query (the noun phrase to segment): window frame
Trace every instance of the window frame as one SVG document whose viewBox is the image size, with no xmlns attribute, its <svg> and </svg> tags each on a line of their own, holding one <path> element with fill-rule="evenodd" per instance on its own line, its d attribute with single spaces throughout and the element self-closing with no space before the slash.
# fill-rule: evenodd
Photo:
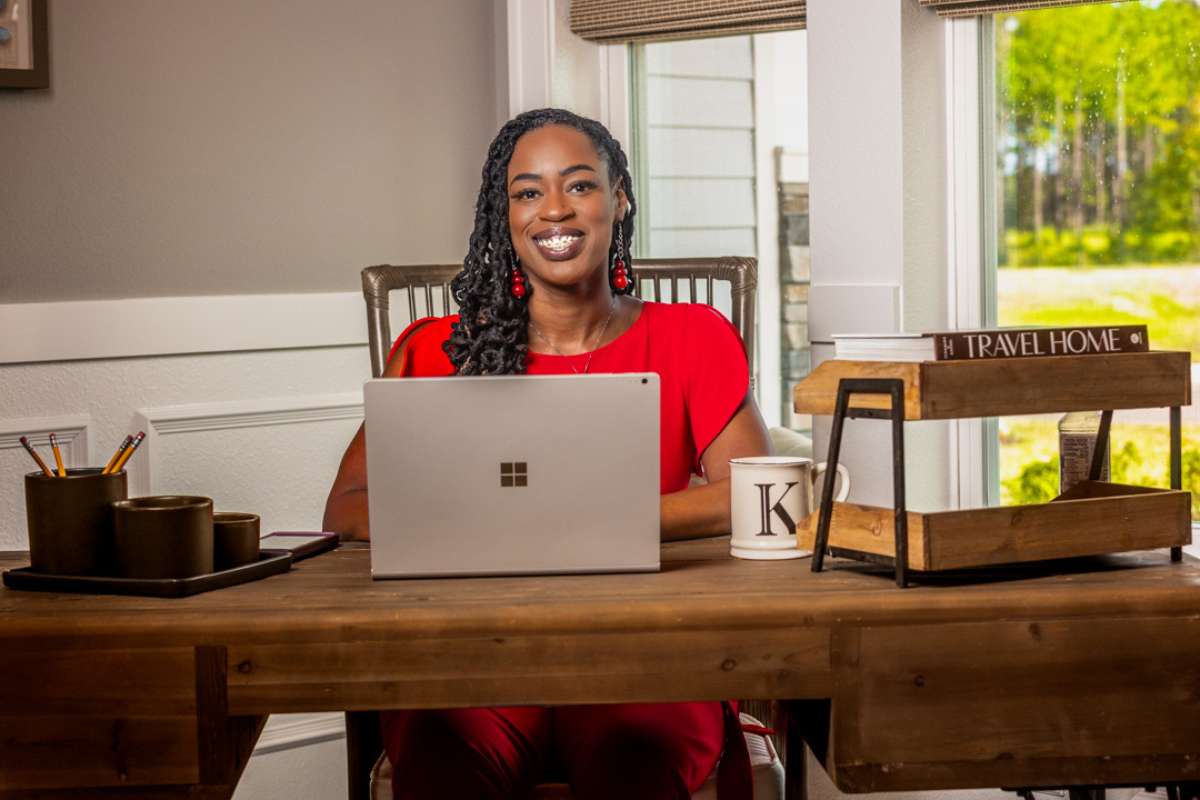
<svg viewBox="0 0 1200 800">
<path fill-rule="evenodd" d="M 786 418 L 783 412 L 782 328 L 780 286 L 780 259 L 778 251 L 778 204 L 776 193 L 775 155 L 758 130 L 773 126 L 772 110 L 766 100 L 773 83 L 765 68 L 773 54 L 771 38 L 756 34 L 737 34 L 748 39 L 751 53 L 753 97 L 753 132 L 755 239 L 757 270 L 757 306 L 755 332 L 755 364 L 751 365 L 753 388 L 762 417 L 769 428 L 783 426 Z M 628 81 L 627 79 L 629 128 L 628 149 L 640 204 L 638 212 L 640 229 L 649 231 L 653 210 L 650 206 L 650 177 L 645 103 L 648 99 L 648 71 L 645 50 L 657 42 L 641 41 L 627 44 Z M 635 257 L 651 258 L 649 235 L 635 237 L 633 253 Z"/>
<path fill-rule="evenodd" d="M 992 17 L 982 16 L 946 20 L 946 75 L 947 209 L 947 240 L 949 249 L 948 318 L 951 328 L 993 328 L 997 319 L 996 285 L 997 255 L 995 145 L 995 56 Z M 949 495 L 962 509 L 999 503 L 999 459 L 998 424 L 996 418 L 956 420 L 949 439 Z"/>
<path fill-rule="evenodd" d="M 995 20 L 991 15 L 948 20 L 946 32 L 947 86 L 948 229 L 950 252 L 950 320 L 953 327 L 994 327 L 999 319 L 997 290 L 999 225 L 995 202 L 997 197 Z M 950 440 L 950 498 L 958 498 L 960 508 L 999 504 L 999 429 L 997 417 L 958 421 Z M 1200 536 L 1200 521 L 1193 521 L 1193 538 Z"/>
</svg>

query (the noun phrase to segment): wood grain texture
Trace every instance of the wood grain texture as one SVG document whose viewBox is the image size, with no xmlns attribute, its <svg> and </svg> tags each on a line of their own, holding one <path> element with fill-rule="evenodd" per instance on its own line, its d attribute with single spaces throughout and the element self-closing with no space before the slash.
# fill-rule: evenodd
<svg viewBox="0 0 1200 800">
<path fill-rule="evenodd" d="M 194 782 L 198 776 L 192 649 L 184 647 L 147 649 L 136 651 L 104 649 L 103 641 L 93 643 L 97 648 L 49 652 L 18 646 L 2 647 L 0 661 L 0 789 L 65 787 L 74 785 L 113 786 Z"/>
<path fill-rule="evenodd" d="M 24 713 L 55 714 L 104 714 L 126 716 L 190 715 L 195 712 L 193 649 L 185 647 L 131 651 L 104 649 L 101 641 L 96 649 L 80 649 L 55 652 L 51 655 L 41 650 L 12 646 L 4 648 L 0 657 L 0 717 Z M 97 686 L 106 687 L 102 695 L 97 693 Z"/>
<path fill-rule="evenodd" d="M 1190 494 L 1186 492 L 1099 483 L 1081 486 L 1050 503 L 936 512 L 908 512 L 908 568 L 928 572 L 1171 547 L 1191 544 Z M 889 508 L 835 502 L 831 521 L 829 546 L 891 557 L 895 555 L 895 513 Z M 816 515 L 798 533 L 798 547 L 811 550 L 815 539 Z"/>
<path fill-rule="evenodd" d="M 1141 353 L 954 361 L 897 362 L 825 360 L 794 388 L 794 406 L 798 413 L 833 415 L 838 383 L 841 378 L 899 378 L 905 380 L 905 417 L 909 420 L 949 419 L 1101 409 L 1155 408 L 1191 404 L 1190 354 L 1185 352 L 1155 351 Z M 851 396 L 851 408 L 887 408 L 890 402 L 883 396 Z"/>
<path fill-rule="evenodd" d="M 834 502 L 830 528 L 829 545 L 882 556 L 895 557 L 895 514 L 893 509 L 840 502 Z M 908 565 L 910 569 L 923 570 L 930 569 L 927 542 L 925 534 L 925 521 L 928 515 L 912 511 L 906 513 L 908 530 Z M 807 518 L 807 527 L 798 527 L 797 541 L 800 549 L 812 550 L 815 544 L 818 515 L 814 514 Z"/>
<path fill-rule="evenodd" d="M 932 513 L 924 515 L 923 542 L 928 553 L 928 569 L 949 569 L 1043 559 L 1083 556 L 1186 545 L 1191 543 L 1190 492 L 1164 491 L 1062 501 L 1043 504 Z"/>
<path fill-rule="evenodd" d="M 1153 351 L 1137 353 L 952 362 L 923 362 L 923 419 L 945 419 L 1103 409 L 1153 408 L 1191 404 L 1190 354 L 1183 352 Z"/>
<path fill-rule="evenodd" d="M 0 589 L 0 651 L 14 655 L 7 679 L 33 682 L 39 662 L 65 683 L 64 695 L 38 688 L 56 714 L 10 693 L 11 711 L 0 713 L 0 799 L 45 787 L 48 797 L 223 797 L 267 713 L 386 705 L 419 706 L 522 701 L 570 702 L 759 697 L 810 710 L 800 729 L 843 787 L 936 788 L 1083 782 L 1080 776 L 1190 777 L 1200 761 L 1199 684 L 1200 564 L 1151 552 L 926 574 L 917 588 L 898 590 L 888 569 L 834 559 L 825 573 L 813 574 L 808 561 L 750 562 L 731 559 L 728 537 L 664 545 L 661 574 L 371 581 L 366 547 L 344 547 L 262 581 L 185 599 L 56 595 Z M 155 700 L 139 698 L 124 663 L 181 671 L 178 683 L 158 677 L 147 684 Z M 69 676 L 87 668 L 85 653 L 97 653 L 92 690 Z M 917 674 L 938 690 L 933 701 L 914 684 Z M 24 555 L 3 555 L 0 568 L 24 565 Z M 65 713 L 75 700 L 90 713 Z M 72 795 L 67 786 L 101 787 Z"/>
<path fill-rule="evenodd" d="M 472 707 L 503 704 L 522 705 L 598 703 L 618 696 L 636 702 L 728 699 L 732 697 L 827 697 L 832 686 L 828 654 L 828 628 L 806 628 L 798 630 L 732 630 L 701 632 L 616 633 L 437 638 L 402 641 L 358 641 L 332 646 L 290 645 L 239 646 L 230 649 L 229 704 L 234 713 L 266 713 L 285 703 L 294 710 Z"/>
<path fill-rule="evenodd" d="M 198 752 L 201 783 L 207 785 L 224 785 L 235 786 L 243 771 L 266 722 L 267 716 L 230 715 L 228 705 L 227 668 L 227 651 L 225 647 L 202 646 L 195 649 L 195 659 Z"/>
<path fill-rule="evenodd" d="M 85 714 L 41 715 L 33 712 L 0 716 L 0 791 L 83 786 L 105 787 L 196 783 L 199 778 L 195 716 L 120 717 Z"/>
<path fill-rule="evenodd" d="M 797 413 L 827 415 L 832 415 L 835 410 L 838 385 L 842 378 L 897 378 L 905 381 L 905 419 L 922 419 L 921 394 L 921 362 L 852 361 L 831 359 L 821 363 L 808 375 L 796 385 L 794 392 L 794 408 Z M 860 395 L 852 394 L 849 399 L 850 408 L 885 409 L 890 408 L 890 398 L 883 395 Z"/>
<path fill-rule="evenodd" d="M 837 726 L 833 773 L 843 791 L 862 792 L 949 788 L 967 785 L 1045 785 L 1052 775 L 1054 785 L 1175 780 L 1200 774 L 1197 756 L 1200 728 L 1200 618 L 1146 618 L 1118 620 L 1006 621 L 859 630 L 857 647 L 844 653 L 836 666 L 855 666 L 837 686 L 834 707 L 854 717 L 855 724 Z"/>
<path fill-rule="evenodd" d="M 623 632 L 675 632 L 872 624 L 907 624 L 920 614 L 924 622 L 976 620 L 1000 615 L 1077 616 L 1190 613 L 1200 606 L 1200 563 L 1167 564 L 1160 553 L 1133 553 L 1068 564 L 1031 564 L 977 571 L 967 576 L 950 576 L 898 593 L 887 570 L 835 559 L 830 570 L 814 574 L 807 559 L 758 563 L 729 557 L 729 537 L 664 544 L 662 573 L 649 574 L 371 581 L 368 548 L 360 545 L 347 546 L 297 565 L 291 572 L 253 583 L 181 599 L 68 595 L 0 589 L 0 650 L 78 651 L 103 643 L 104 649 L 283 644 L 471 636 Z M 27 565 L 25 554 L 1 554 L 0 569 Z"/>
</svg>

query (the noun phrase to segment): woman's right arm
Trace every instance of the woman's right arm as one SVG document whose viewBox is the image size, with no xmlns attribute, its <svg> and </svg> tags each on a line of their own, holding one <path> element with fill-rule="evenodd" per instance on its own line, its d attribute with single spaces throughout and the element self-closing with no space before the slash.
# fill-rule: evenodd
<svg viewBox="0 0 1200 800">
<path fill-rule="evenodd" d="M 358 430 L 345 451 L 326 503 L 323 522 L 323 530 L 339 533 L 342 540 L 368 541 L 370 537 L 368 517 L 365 423 Z M 402 358 L 395 357 L 390 360 L 383 377 L 403 377 Z"/>
<path fill-rule="evenodd" d="M 365 425 L 361 425 L 344 454 L 325 506 L 323 530 L 339 533 L 342 540 L 352 540 L 365 541 L 369 540 L 365 438 Z"/>
</svg>

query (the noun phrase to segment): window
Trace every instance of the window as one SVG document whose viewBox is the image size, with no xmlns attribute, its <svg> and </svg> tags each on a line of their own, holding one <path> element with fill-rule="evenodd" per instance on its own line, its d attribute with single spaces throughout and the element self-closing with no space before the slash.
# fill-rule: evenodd
<svg viewBox="0 0 1200 800">
<path fill-rule="evenodd" d="M 1200 5 L 1192 0 L 1146 0 L 996 15 L 990 22 L 995 69 L 995 317 L 1000 325 L 1147 323 L 1152 348 L 1192 351 L 1194 387 L 1200 369 L 1200 191 Z M 1040 502 L 1058 494 L 1057 418 L 1040 416 L 1000 419 L 998 475 L 994 475 L 1003 503 Z M 1111 450 L 1113 481 L 1169 486 L 1166 411 L 1125 411 L 1115 414 Z M 1200 417 L 1195 406 L 1184 409 L 1184 488 L 1193 491 L 1193 519 L 1200 518 Z"/>
<path fill-rule="evenodd" d="M 810 360 L 807 321 L 808 278 L 808 170 L 805 30 L 787 32 L 632 45 L 633 169 L 640 206 L 635 256 L 663 258 L 730 255 L 755 256 L 759 266 L 757 368 L 760 405 L 767 423 L 808 431 L 812 420 L 794 415 L 789 399 L 796 381 L 808 372 Z M 717 296 L 716 305 L 729 314 L 730 298 Z"/>
</svg>

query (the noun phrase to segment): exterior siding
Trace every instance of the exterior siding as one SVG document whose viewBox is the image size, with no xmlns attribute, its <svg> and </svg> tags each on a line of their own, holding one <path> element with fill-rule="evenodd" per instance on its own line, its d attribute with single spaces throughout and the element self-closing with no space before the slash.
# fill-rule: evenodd
<svg viewBox="0 0 1200 800">
<path fill-rule="evenodd" d="M 644 129 L 647 198 L 642 200 L 649 226 L 645 254 L 656 257 L 677 257 L 731 255 L 756 256 L 755 239 L 756 214 L 754 199 L 755 177 L 753 83 L 753 55 L 751 39 L 745 36 L 695 41 L 657 43 L 644 46 L 645 90 L 641 111 Z"/>
</svg>

